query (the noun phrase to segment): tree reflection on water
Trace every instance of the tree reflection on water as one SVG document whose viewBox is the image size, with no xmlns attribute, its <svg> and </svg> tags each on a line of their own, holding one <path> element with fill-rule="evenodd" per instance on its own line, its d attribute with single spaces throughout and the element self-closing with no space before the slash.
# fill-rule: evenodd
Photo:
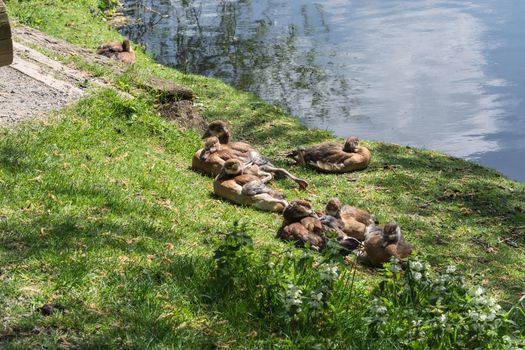
<svg viewBox="0 0 525 350">
<path fill-rule="evenodd" d="M 347 99 L 350 85 L 343 74 L 333 71 L 327 74 L 333 64 L 330 60 L 320 61 L 317 56 L 318 50 L 307 38 L 328 35 L 330 30 L 323 11 L 323 6 L 319 4 L 301 6 L 302 25 L 291 23 L 285 25 L 279 24 L 269 15 L 270 2 L 263 7 L 249 0 L 208 2 L 200 0 L 188 0 L 179 2 L 143 0 L 139 1 L 125 1 L 128 15 L 141 20 L 129 24 L 121 30 L 135 41 L 144 43 L 149 51 L 161 62 L 187 72 L 216 77 L 244 90 L 252 92 L 265 100 L 279 105 L 301 118 L 325 118 L 334 112 L 334 99 L 338 96 L 343 100 Z M 348 103 L 340 103 L 340 113 L 348 113 Z"/>
</svg>

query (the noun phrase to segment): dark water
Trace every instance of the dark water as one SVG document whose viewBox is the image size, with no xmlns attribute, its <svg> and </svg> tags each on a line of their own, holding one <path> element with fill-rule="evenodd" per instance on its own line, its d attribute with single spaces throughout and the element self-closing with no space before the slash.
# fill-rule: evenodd
<svg viewBox="0 0 525 350">
<path fill-rule="evenodd" d="M 128 14 L 136 20 L 122 30 L 135 41 L 142 43 L 163 63 L 186 71 L 219 78 L 281 106 L 299 118 L 308 126 L 332 130 L 339 136 L 356 135 L 363 138 L 404 144 L 438 150 L 495 168 L 513 179 L 525 182 L 525 0 L 440 1 L 434 0 L 327 0 L 323 1 L 301 0 L 218 1 L 192 0 L 181 1 L 125 0 Z"/>
</svg>

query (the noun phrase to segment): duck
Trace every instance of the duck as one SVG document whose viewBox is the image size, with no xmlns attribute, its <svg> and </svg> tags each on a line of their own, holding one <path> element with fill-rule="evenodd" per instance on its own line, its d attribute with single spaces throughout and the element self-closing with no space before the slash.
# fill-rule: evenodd
<svg viewBox="0 0 525 350">
<path fill-rule="evenodd" d="M 230 142 L 230 132 L 225 122 L 219 120 L 211 122 L 203 136 L 207 141 L 211 137 L 218 140 L 218 145 L 215 141 L 214 147 L 207 150 L 208 154 L 216 153 L 220 154 L 219 158 L 213 157 L 206 161 L 203 161 L 200 156 L 207 149 L 199 149 L 194 155 L 192 161 L 192 167 L 197 170 L 215 176 L 219 173 L 223 163 L 221 161 L 213 166 L 210 164 L 220 159 L 224 160 L 235 158 L 242 160 L 246 166 L 256 165 L 260 170 L 274 174 L 283 177 L 288 177 L 298 184 L 301 189 L 306 189 L 308 185 L 308 181 L 295 176 L 285 169 L 277 167 L 253 147 L 243 142 Z"/>
<path fill-rule="evenodd" d="M 324 221 L 326 217 L 321 217 L 313 210 L 311 205 L 308 201 L 302 200 L 295 200 L 286 207 L 283 213 L 283 222 L 276 236 L 281 239 L 287 241 L 293 241 L 297 247 L 304 247 L 307 243 L 313 251 L 321 251 L 326 247 L 327 239 L 325 234 L 332 231 L 336 233 L 337 240 L 341 247 L 340 253 L 345 255 L 354 250 L 360 244 L 355 240 L 348 237 L 342 232 L 341 228 L 336 221 Z"/>
<path fill-rule="evenodd" d="M 311 205 L 308 201 L 302 200 L 295 200 L 286 207 L 283 213 L 283 222 L 276 236 L 281 239 L 287 241 L 293 241 L 297 247 L 303 247 L 307 244 L 309 244 L 312 250 L 320 251 L 324 249 L 326 242 L 326 238 L 324 234 L 327 231 L 324 225 L 320 221 L 317 213 L 313 210 Z"/>
<path fill-rule="evenodd" d="M 122 43 L 112 41 L 98 47 L 96 52 L 97 54 L 105 56 L 109 58 L 116 59 L 131 65 L 135 63 L 136 57 L 135 53 L 131 47 L 129 38 L 125 38 Z"/>
<path fill-rule="evenodd" d="M 342 227 L 343 232 L 349 236 L 354 238 L 360 241 L 364 241 L 367 227 L 371 225 L 375 225 L 379 224 L 376 218 L 371 214 L 364 210 L 348 205 L 342 205 L 341 201 L 337 198 L 331 198 L 327 203 L 325 209 L 326 215 L 333 217 L 337 220 L 339 220 Z"/>
<path fill-rule="evenodd" d="M 359 139 L 353 136 L 347 138 L 344 144 L 340 144 L 335 142 L 327 142 L 319 145 L 315 145 L 307 148 L 302 147 L 298 148 L 287 154 L 287 157 L 291 158 L 299 165 L 310 167 L 322 172 L 337 173 L 343 173 L 366 169 L 370 163 L 371 157 L 370 151 L 365 147 L 359 146 Z"/>
<path fill-rule="evenodd" d="M 256 149 L 250 145 L 246 143 L 242 142 L 231 142 L 231 133 L 229 130 L 227 123 L 221 120 L 216 120 L 209 123 L 207 128 L 205 132 L 202 137 L 204 139 L 213 136 L 217 137 L 222 145 L 226 145 L 225 147 L 236 150 L 243 153 L 247 153 L 252 151 L 256 151 Z"/>
<path fill-rule="evenodd" d="M 245 157 L 244 153 L 226 147 L 222 147 L 217 137 L 213 136 L 206 139 L 204 148 L 200 149 L 193 154 L 192 161 L 192 169 L 199 172 L 210 175 L 215 176 L 219 175 L 225 162 L 230 159 L 241 159 Z"/>
<path fill-rule="evenodd" d="M 409 256 L 415 248 L 406 241 L 401 233 L 401 230 L 398 224 L 389 222 L 382 227 L 373 225 L 368 227 L 364 244 L 364 250 L 368 261 L 371 265 L 380 267 L 392 257 L 401 260 Z"/>
<path fill-rule="evenodd" d="M 213 183 L 214 193 L 218 196 L 226 199 L 237 204 L 245 205 L 249 205 L 263 211 L 282 212 L 289 205 L 280 192 L 267 186 L 266 183 L 271 180 L 272 176 L 268 172 L 265 177 L 261 178 L 260 175 L 255 175 L 252 173 L 244 173 L 245 166 L 243 162 L 238 159 L 229 159 L 223 163 L 221 171 L 215 179 Z M 260 173 L 259 168 L 256 172 Z"/>
</svg>

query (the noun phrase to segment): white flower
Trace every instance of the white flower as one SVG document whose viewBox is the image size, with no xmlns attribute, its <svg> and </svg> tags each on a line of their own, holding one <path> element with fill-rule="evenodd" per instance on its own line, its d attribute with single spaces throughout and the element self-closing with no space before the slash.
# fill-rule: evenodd
<svg viewBox="0 0 525 350">
<path fill-rule="evenodd" d="M 455 272 L 456 272 L 457 269 L 456 266 L 452 265 L 449 265 L 446 270 L 446 273 L 451 274 Z"/>
<path fill-rule="evenodd" d="M 302 290 L 296 287 L 292 284 L 287 284 L 288 289 L 286 293 L 286 303 L 290 306 L 297 306 L 301 304 L 302 304 Z"/>
<path fill-rule="evenodd" d="M 326 268 L 320 271 L 320 278 L 323 280 L 331 281 L 332 280 L 336 280 L 339 276 L 338 270 L 337 266 L 333 265 L 334 266 L 329 266 Z"/>
<path fill-rule="evenodd" d="M 412 325 L 413 327 L 417 327 L 421 325 L 422 324 L 422 320 L 412 320 Z"/>
<path fill-rule="evenodd" d="M 380 306 L 376 307 L 374 311 L 375 311 L 375 313 L 379 314 L 383 314 L 387 312 L 387 308 L 384 306 Z"/>
<path fill-rule="evenodd" d="M 321 292 L 317 293 L 313 292 L 311 292 L 310 296 L 310 300 L 308 303 L 309 306 L 313 308 L 320 308 L 322 305 L 322 301 L 323 293 Z"/>
<path fill-rule="evenodd" d="M 478 297 L 482 295 L 484 291 L 485 290 L 481 287 L 478 287 L 474 292 L 474 296 Z"/>
<path fill-rule="evenodd" d="M 477 321 L 479 319 L 479 315 L 478 312 L 471 310 L 469 310 L 468 315 L 473 321 Z"/>
<path fill-rule="evenodd" d="M 410 268 L 415 271 L 422 271 L 424 268 L 423 264 L 421 262 L 417 261 L 411 261 L 410 264 Z"/>
<path fill-rule="evenodd" d="M 414 280 L 417 281 L 421 280 L 422 276 L 423 275 L 419 272 L 415 272 L 413 275 Z"/>
<path fill-rule="evenodd" d="M 442 314 L 439 319 L 439 322 L 443 324 L 446 323 L 447 319 L 447 315 L 446 314 Z"/>
</svg>

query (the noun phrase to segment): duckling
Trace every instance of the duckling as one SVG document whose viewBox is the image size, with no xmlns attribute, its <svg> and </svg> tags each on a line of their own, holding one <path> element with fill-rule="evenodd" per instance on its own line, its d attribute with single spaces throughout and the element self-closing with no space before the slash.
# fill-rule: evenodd
<svg viewBox="0 0 525 350">
<path fill-rule="evenodd" d="M 309 202 L 302 200 L 296 200 L 289 205 L 283 212 L 284 221 L 277 233 L 277 237 L 286 240 L 295 241 L 297 247 L 302 247 L 308 242 L 313 250 L 320 251 L 324 249 L 326 244 L 325 232 L 335 231 L 337 235 L 337 239 L 342 248 L 341 253 L 345 255 L 356 248 L 360 244 L 356 240 L 346 236 L 336 222 L 332 221 L 326 221 L 327 217 L 320 218 L 317 213 L 313 211 Z"/>
<path fill-rule="evenodd" d="M 257 165 L 260 170 L 285 177 L 288 177 L 298 184 L 301 189 L 305 189 L 308 185 L 307 181 L 293 175 L 285 169 L 274 166 L 270 161 L 251 146 L 242 142 L 229 142 L 231 135 L 225 122 L 219 120 L 210 123 L 203 137 L 204 138 L 215 137 L 219 140 L 220 146 L 215 146 L 213 151 L 224 151 L 228 150 L 231 154 L 235 154 L 235 157 L 245 162 L 247 166 L 250 165 Z M 204 170 L 202 171 L 216 175 L 218 174 L 214 172 Z M 226 160 L 223 156 L 222 159 Z"/>
<path fill-rule="evenodd" d="M 379 223 L 373 215 L 361 209 L 347 205 L 343 206 L 338 198 L 331 198 L 326 205 L 326 214 L 331 216 L 341 221 L 342 230 L 349 236 L 361 241 L 365 240 L 366 228 L 369 226 Z"/>
<path fill-rule="evenodd" d="M 238 159 L 242 161 L 246 155 L 234 150 L 222 147 L 217 138 L 215 137 L 210 137 L 206 139 L 205 147 L 197 151 L 192 158 L 192 169 L 206 174 L 217 175 L 220 173 L 225 162 L 229 159 Z M 273 177 L 272 173 L 261 170 L 257 165 L 250 163 L 252 162 L 243 161 L 244 168 L 242 173 L 255 175 L 263 180 L 264 184 L 274 178 Z"/>
<path fill-rule="evenodd" d="M 221 172 L 215 179 L 213 184 L 215 194 L 238 204 L 249 205 L 253 206 L 261 210 L 267 211 L 282 212 L 288 204 L 281 193 L 267 186 L 266 183 L 272 178 L 270 174 L 262 179 L 256 175 L 243 173 L 245 166 L 239 159 L 228 159 L 223 165 Z"/>
<path fill-rule="evenodd" d="M 371 158 L 370 151 L 364 147 L 358 146 L 359 140 L 357 137 L 348 137 L 343 145 L 333 142 L 328 142 L 318 145 L 312 146 L 308 148 L 299 148 L 286 155 L 291 158 L 299 164 L 303 166 L 308 166 L 324 172 L 342 173 L 365 169 L 370 162 Z"/>
<path fill-rule="evenodd" d="M 96 53 L 110 58 L 119 60 L 129 64 L 134 64 L 136 60 L 136 56 L 134 51 L 132 50 L 129 39 L 125 38 L 121 44 L 117 42 L 112 41 L 98 47 Z"/>
<path fill-rule="evenodd" d="M 220 120 L 216 120 L 208 124 L 208 128 L 207 129 L 202 137 L 203 139 L 212 136 L 214 136 L 218 138 L 221 144 L 226 145 L 230 148 L 232 148 L 241 152 L 246 153 L 252 151 L 256 151 L 255 148 L 246 143 L 242 142 L 230 142 L 231 134 L 226 123 Z"/>
<path fill-rule="evenodd" d="M 238 159 L 243 157 L 244 153 L 226 147 L 222 147 L 217 137 L 210 137 L 206 139 L 205 146 L 203 149 L 199 149 L 194 155 L 192 159 L 192 169 L 198 171 L 211 175 L 216 176 L 220 173 L 226 160 L 231 159 Z"/>
<path fill-rule="evenodd" d="M 326 241 L 326 237 L 324 236 L 325 228 L 320 221 L 317 214 L 312 208 L 309 202 L 302 200 L 297 200 L 290 203 L 285 209 L 283 213 L 283 222 L 276 236 L 281 239 L 295 242 L 296 246 L 303 247 L 307 243 L 309 243 L 312 250 L 320 251 L 325 247 Z"/>
<path fill-rule="evenodd" d="M 401 233 L 400 227 L 394 223 L 386 223 L 383 227 L 377 226 L 370 226 L 368 227 L 364 244 L 364 248 L 368 261 L 375 266 L 381 266 L 393 256 L 400 260 L 410 255 L 414 247 L 408 243 L 405 240 Z"/>
</svg>

